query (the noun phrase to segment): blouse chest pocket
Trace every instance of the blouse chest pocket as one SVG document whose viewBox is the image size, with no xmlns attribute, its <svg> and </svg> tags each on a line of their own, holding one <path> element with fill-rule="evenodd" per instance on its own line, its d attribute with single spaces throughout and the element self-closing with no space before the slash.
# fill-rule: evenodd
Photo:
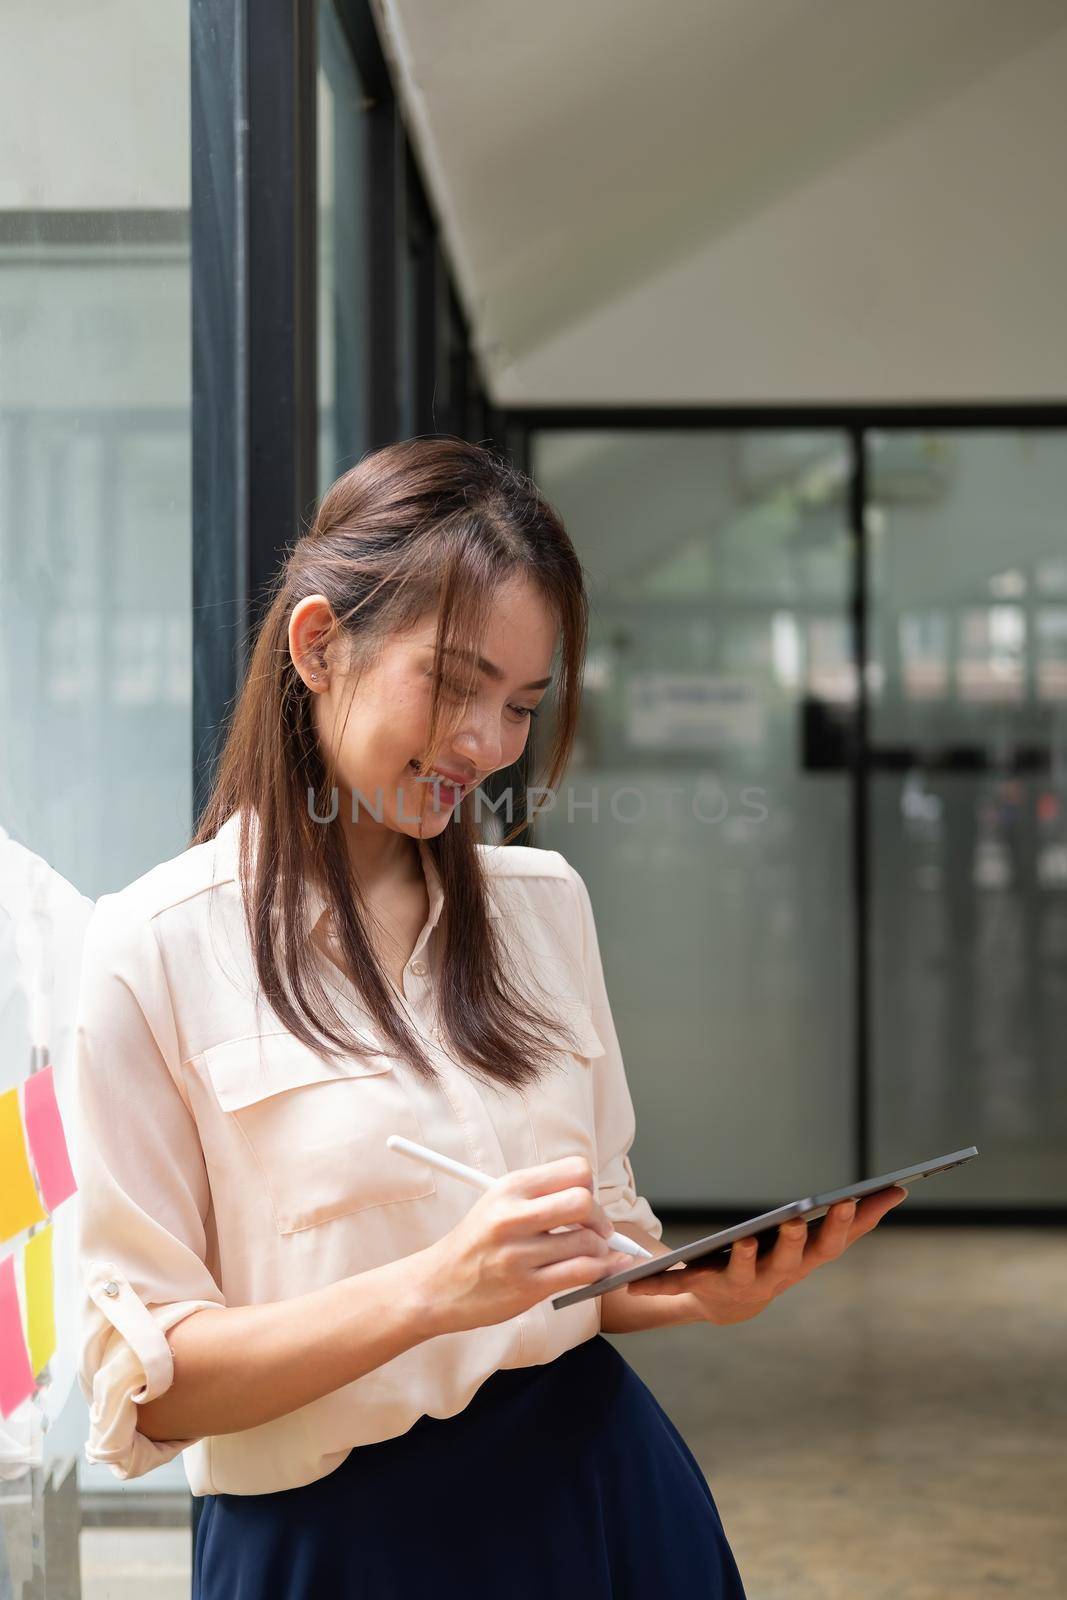
<svg viewBox="0 0 1067 1600">
<path fill-rule="evenodd" d="M 351 1213 L 424 1199 L 437 1191 L 433 1170 L 394 1154 L 385 1143 L 393 1132 L 419 1143 L 427 1142 L 394 1061 L 373 1049 L 330 1062 L 285 1032 L 229 1041 L 204 1051 L 204 1062 L 220 1107 L 232 1119 L 260 1168 L 279 1232 L 287 1235 Z"/>
<path fill-rule="evenodd" d="M 551 1066 L 537 1082 L 522 1092 L 538 1162 L 546 1162 L 577 1154 L 588 1157 L 595 1173 L 598 1169 L 596 1145 L 593 1075 L 593 1061 L 605 1054 L 605 1048 L 597 1032 L 588 1009 L 582 1006 L 560 1017 L 574 1034 L 576 1049 L 556 1052 Z"/>
</svg>

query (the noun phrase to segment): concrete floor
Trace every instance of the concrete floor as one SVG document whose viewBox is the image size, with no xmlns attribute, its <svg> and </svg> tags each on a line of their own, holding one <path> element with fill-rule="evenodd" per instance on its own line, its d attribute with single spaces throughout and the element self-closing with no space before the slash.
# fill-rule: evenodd
<svg viewBox="0 0 1067 1600">
<path fill-rule="evenodd" d="M 758 1318 L 730 1327 L 689 1327 L 612 1338 L 680 1428 L 705 1471 L 751 1600 L 973 1600 L 1010 1595 L 1020 1600 L 1067 1596 L 1067 1239 L 1061 1230 L 907 1228 L 889 1223 L 775 1302 Z M 667 1229 L 667 1243 L 681 1244 L 693 1230 Z"/>
<path fill-rule="evenodd" d="M 191 1585 L 191 1536 L 188 1529 L 150 1528 L 83 1528 L 80 1538 L 81 1584 L 82 1600 L 163 1600 L 189 1600 Z"/>
<path fill-rule="evenodd" d="M 691 1327 L 612 1338 L 679 1427 L 707 1475 L 751 1600 L 1032 1600 L 1067 1596 L 1067 1238 L 1061 1230 L 910 1228 L 889 1223 L 751 1321 L 728 1328 Z M 86 1529 L 82 1532 L 83 1600 L 186 1599 L 189 1590 L 187 1533 Z M 692 1228 L 665 1230 L 672 1246 L 695 1235 Z"/>
</svg>

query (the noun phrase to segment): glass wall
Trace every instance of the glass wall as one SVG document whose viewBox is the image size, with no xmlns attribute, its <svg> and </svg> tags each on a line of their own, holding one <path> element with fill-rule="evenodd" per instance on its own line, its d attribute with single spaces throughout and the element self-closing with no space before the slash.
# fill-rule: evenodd
<svg viewBox="0 0 1067 1600">
<path fill-rule="evenodd" d="M 1067 1008 L 1067 437 L 1063 432 L 978 430 L 870 433 L 869 598 L 872 669 L 870 714 L 872 1003 L 871 1026 L 875 1159 L 880 1170 L 922 1154 L 977 1144 L 981 1158 L 959 1170 L 951 1189 L 931 1185 L 928 1203 L 1062 1204 L 1067 1198 L 1067 1076 L 1062 1069 Z"/>
<path fill-rule="evenodd" d="M 536 842 L 560 848 L 586 876 L 602 921 L 605 962 L 638 1112 L 641 1169 L 660 1202 L 710 1205 L 785 1200 L 825 1175 L 827 1185 L 852 1178 L 861 1130 L 873 1172 L 976 1143 L 981 1155 L 949 1185 L 923 1185 L 922 1205 L 936 1208 L 1061 1206 L 1067 1198 L 1067 1077 L 1058 1067 L 1067 1014 L 1067 544 L 1067 432 L 1045 428 L 873 429 L 847 418 L 867 464 L 862 567 L 853 567 L 845 523 L 854 460 L 844 434 L 765 427 L 756 432 L 601 427 L 592 413 L 587 427 L 532 429 L 532 471 L 564 514 L 590 578 L 594 617 L 579 751 L 557 805 L 536 822 Z M 857 723 L 854 607 L 866 637 L 865 723 Z M 861 986 L 855 951 L 867 947 L 867 987 Z M 854 872 L 858 839 L 865 839 L 866 873 Z"/>
<path fill-rule="evenodd" d="M 163 0 L 147 9 L 128 0 L 63 13 L 18 0 L 5 8 L 2 82 L 8 137 L 0 214 L 0 715 L 5 734 L 0 776 L 0 1108 L 5 1186 L 30 1158 L 41 1189 L 42 1153 L 26 1132 L 29 1100 L 52 1087 L 62 1121 L 70 1132 L 70 1056 L 81 938 L 92 901 L 184 848 L 191 822 L 191 555 L 189 119 L 189 14 L 184 0 Z M 76 1379 L 75 1194 L 36 1203 L 27 1165 L 22 1209 L 9 1186 L 0 1248 L 6 1357 L 21 1336 L 11 1314 L 13 1287 L 28 1331 L 29 1395 L 7 1385 L 0 1431 L 0 1595 L 22 1597 L 48 1594 L 117 1594 L 130 1554 L 111 1551 L 106 1524 L 141 1523 L 151 1541 L 155 1593 L 187 1593 L 187 1582 L 167 1589 L 167 1571 L 188 1554 L 188 1492 L 180 1461 L 129 1487 L 81 1456 L 89 1418 Z"/>
<path fill-rule="evenodd" d="M 856 687 L 849 616 L 852 564 L 847 514 L 850 455 L 843 433 L 779 432 L 543 431 L 533 436 L 531 472 L 564 517 L 589 576 L 593 616 L 578 750 L 554 806 L 535 823 L 536 843 L 561 850 L 584 876 L 597 911 L 604 964 L 637 1115 L 636 1162 L 660 1205 L 745 1204 L 804 1191 L 822 1174 L 828 1186 L 853 1177 L 855 979 L 850 867 L 851 785 L 839 758 L 837 725 L 854 710 Z"/>
</svg>

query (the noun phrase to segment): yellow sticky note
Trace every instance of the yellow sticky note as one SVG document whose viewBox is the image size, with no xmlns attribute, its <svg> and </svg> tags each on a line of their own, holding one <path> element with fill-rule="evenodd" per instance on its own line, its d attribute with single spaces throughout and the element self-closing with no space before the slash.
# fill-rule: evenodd
<svg viewBox="0 0 1067 1600">
<path fill-rule="evenodd" d="M 0 1241 L 10 1239 L 31 1225 L 46 1218 L 37 1193 L 29 1163 L 17 1089 L 12 1089 L 0 1094 Z"/>
<path fill-rule="evenodd" d="M 34 1233 L 25 1244 L 23 1258 L 26 1307 L 27 1337 L 31 1366 L 34 1376 L 38 1377 L 56 1350 L 56 1335 L 54 1306 L 53 1227 L 49 1224 Z"/>
</svg>

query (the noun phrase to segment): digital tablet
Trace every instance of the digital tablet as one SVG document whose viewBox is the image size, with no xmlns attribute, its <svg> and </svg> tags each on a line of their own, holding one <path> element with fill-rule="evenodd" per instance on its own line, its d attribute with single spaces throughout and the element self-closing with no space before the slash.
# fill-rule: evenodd
<svg viewBox="0 0 1067 1600">
<path fill-rule="evenodd" d="M 776 1243 L 778 1226 L 796 1217 L 815 1225 L 834 1204 L 851 1199 L 857 1199 L 897 1185 L 905 1186 L 962 1164 L 979 1154 L 973 1146 L 853 1185 L 798 1200 L 634 1266 L 602 1278 L 552 1299 L 553 1308 L 560 1309 L 607 1292 L 636 1279 L 654 1275 L 671 1267 L 676 1263 L 693 1261 L 720 1251 L 728 1252 L 734 1241 L 757 1235 L 757 1255 L 763 1255 Z"/>
</svg>

